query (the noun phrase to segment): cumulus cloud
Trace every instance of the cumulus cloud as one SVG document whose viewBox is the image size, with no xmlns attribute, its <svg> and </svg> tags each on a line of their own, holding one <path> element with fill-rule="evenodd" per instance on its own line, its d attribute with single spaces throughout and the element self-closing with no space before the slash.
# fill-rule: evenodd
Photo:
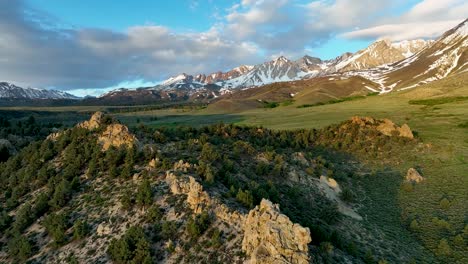
<svg viewBox="0 0 468 264">
<path fill-rule="evenodd" d="M 468 10 L 468 3 L 464 0 L 423 0 L 412 7 L 411 9 L 397 17 L 385 18 L 375 21 L 364 28 L 344 33 L 343 36 L 349 38 L 371 39 L 378 38 L 387 38 L 395 41 L 399 40 L 421 38 L 434 38 L 439 36 L 447 30 L 455 26 L 467 18 Z"/>
<path fill-rule="evenodd" d="M 95 28 L 58 27 L 63 24 L 38 10 L 32 10 L 25 0 L 0 0 L 0 80 L 14 82 L 20 85 L 42 87 L 54 87 L 66 90 L 93 87 L 109 87 L 130 80 L 159 80 L 184 72 L 193 74 L 224 70 L 243 64 L 259 63 L 273 56 L 284 55 L 296 58 L 325 43 L 331 38 L 341 34 L 347 38 L 372 39 L 383 37 L 402 39 L 437 36 L 465 18 L 468 11 L 468 3 L 464 0 L 423 0 L 401 15 L 395 16 L 395 10 L 400 10 L 402 5 L 408 5 L 406 0 L 385 1 L 361 0 L 239 0 L 229 8 L 216 14 L 217 22 L 206 32 L 178 33 L 167 27 L 159 25 L 136 25 L 121 32 Z M 201 1 L 189 1 L 194 7 L 203 8 Z"/>
<path fill-rule="evenodd" d="M 384 14 L 389 7 L 395 6 L 403 1 L 347 0 L 338 0 L 332 1 L 328 0 L 308 1 L 278 0 L 244 0 L 239 4 L 234 5 L 226 17 L 225 34 L 238 40 L 249 39 L 259 45 L 260 49 L 266 51 L 267 56 L 278 54 L 304 55 L 308 48 L 321 45 L 340 32 L 364 25 Z"/>
<path fill-rule="evenodd" d="M 219 32 L 214 28 L 206 32 L 198 33 L 176 34 L 168 28 L 160 26 L 135 26 L 122 33 L 101 29 L 63 29 L 43 24 L 46 19 L 40 20 L 41 14 L 36 13 L 34 21 L 25 15 L 25 10 L 31 12 L 23 1 L 0 0 L 0 59 L 0 80 L 11 81 L 25 86 L 46 87 L 52 86 L 66 90 L 91 87 L 108 87 L 125 80 L 143 79 L 150 80 L 160 80 L 177 73 L 189 71 L 191 73 L 206 72 L 238 66 L 239 62 L 252 63 L 259 60 L 256 45 L 245 41 L 233 41 L 221 38 Z"/>
<path fill-rule="evenodd" d="M 453 27 L 460 23 L 460 20 L 447 20 L 449 21 L 444 21 L 420 23 L 389 24 L 374 27 L 366 29 L 353 31 L 343 34 L 344 37 L 351 38 L 364 38 L 371 39 L 386 38 L 394 41 L 398 41 L 410 39 L 425 38 L 429 38 L 433 39 L 438 37 L 444 32 L 448 29 Z"/>
</svg>

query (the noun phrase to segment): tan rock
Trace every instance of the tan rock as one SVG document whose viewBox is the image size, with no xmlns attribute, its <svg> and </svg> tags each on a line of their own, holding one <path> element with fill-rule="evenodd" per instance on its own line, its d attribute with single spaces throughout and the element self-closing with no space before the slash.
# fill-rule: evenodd
<svg viewBox="0 0 468 264">
<path fill-rule="evenodd" d="M 308 250 L 308 245 L 311 241 L 310 233 L 309 229 L 293 223 L 290 220 L 286 215 L 280 213 L 279 206 L 273 204 L 267 200 L 262 200 L 261 204 L 249 212 L 248 216 L 236 211 L 230 209 L 216 199 L 210 198 L 208 194 L 198 182 L 192 176 L 177 176 L 173 173 L 167 170 L 166 175 L 166 181 L 172 193 L 177 194 L 187 194 L 187 202 L 192 210 L 197 213 L 207 210 L 215 214 L 216 218 L 227 223 L 233 228 L 244 233 L 242 244 L 242 248 L 250 258 L 249 263 L 253 264 L 258 263 L 308 263 L 309 259 Z"/>
<path fill-rule="evenodd" d="M 57 137 L 59 137 L 63 134 L 60 132 L 54 132 L 56 133 L 52 133 L 47 136 L 46 140 L 55 141 L 59 138 Z"/>
<path fill-rule="evenodd" d="M 361 127 L 374 128 L 383 134 L 389 136 L 397 136 L 404 137 L 412 139 L 415 138 L 409 126 L 405 124 L 400 127 L 395 124 L 395 123 L 388 119 L 379 120 L 371 117 L 361 117 L 355 116 L 351 118 L 351 122 L 360 126 Z"/>
<path fill-rule="evenodd" d="M 102 223 L 98 225 L 97 230 L 97 234 L 100 235 L 107 235 L 111 233 L 112 231 L 111 227 L 105 224 L 106 223 Z"/>
<path fill-rule="evenodd" d="M 166 172 L 166 181 L 169 185 L 172 193 L 177 194 L 187 194 L 187 202 L 192 210 L 196 213 L 200 213 L 212 203 L 209 196 L 203 189 L 202 185 L 197 182 L 194 177 L 188 176 L 188 182 L 182 177 L 178 177 L 174 174 L 170 172 Z"/>
<path fill-rule="evenodd" d="M 102 121 L 104 114 L 101 112 L 97 112 L 93 114 L 89 121 L 85 121 L 81 123 L 78 124 L 77 127 L 85 128 L 86 129 L 91 130 L 99 128 L 102 122 Z"/>
<path fill-rule="evenodd" d="M 174 165 L 174 171 L 180 171 L 186 173 L 192 168 L 192 165 L 190 163 L 186 162 L 182 161 L 184 160 L 179 160 L 179 162 L 176 162 Z"/>
<path fill-rule="evenodd" d="M 399 129 L 398 127 L 398 130 L 399 132 L 401 137 L 406 137 L 412 139 L 414 138 L 414 136 L 410 128 L 407 124 L 402 125 Z"/>
<path fill-rule="evenodd" d="M 105 151 L 111 147 L 111 146 L 118 147 L 122 146 L 133 147 L 137 140 L 135 136 L 130 133 L 127 127 L 121 124 L 110 124 L 103 133 L 99 136 L 98 141 L 102 146 L 103 151 Z"/>
<path fill-rule="evenodd" d="M 341 192 L 341 189 L 338 183 L 332 178 L 327 177 L 325 176 L 321 176 L 320 178 L 320 182 L 327 185 L 329 187 L 334 190 L 337 194 Z"/>
<path fill-rule="evenodd" d="M 153 159 L 148 163 L 150 164 L 148 164 L 150 168 L 156 168 L 158 163 L 159 163 L 159 159 Z"/>
<path fill-rule="evenodd" d="M 381 132 L 383 134 L 389 136 L 393 136 L 392 132 L 397 130 L 397 129 L 396 125 L 390 120 L 388 119 L 384 119 L 383 122 L 382 122 L 377 126 L 377 130 Z"/>
<path fill-rule="evenodd" d="M 250 258 L 250 263 L 309 263 L 308 245 L 311 241 L 310 230 L 299 225 L 292 223 L 286 215 L 280 213 L 279 206 L 274 204 L 267 200 L 263 199 L 259 205 L 249 212 L 244 225 L 244 237 L 242 243 L 242 248 Z"/>
<path fill-rule="evenodd" d="M 293 154 L 293 159 L 298 162 L 302 165 L 304 166 L 308 166 L 309 164 L 309 163 L 305 156 L 303 152 L 297 152 Z"/>
<path fill-rule="evenodd" d="M 195 213 L 201 213 L 208 206 L 209 206 L 211 201 L 209 196 L 204 190 L 203 192 L 203 188 L 193 177 L 189 177 L 189 191 L 187 195 L 187 201 L 190 205 L 192 209 Z"/>
<path fill-rule="evenodd" d="M 406 181 L 411 182 L 420 183 L 420 182 L 424 181 L 424 179 L 419 173 L 416 169 L 412 168 L 410 168 L 407 173 L 406 177 Z"/>
</svg>

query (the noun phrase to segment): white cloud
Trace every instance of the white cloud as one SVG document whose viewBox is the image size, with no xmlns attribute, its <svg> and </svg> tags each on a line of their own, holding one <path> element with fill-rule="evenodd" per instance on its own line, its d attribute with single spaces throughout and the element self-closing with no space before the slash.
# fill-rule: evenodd
<svg viewBox="0 0 468 264">
<path fill-rule="evenodd" d="M 391 24 L 359 30 L 354 31 L 343 34 L 344 37 L 351 38 L 387 38 L 393 41 L 398 41 L 411 39 L 424 38 L 437 38 L 444 32 L 448 29 L 455 27 L 456 25 L 460 23 L 460 20 L 451 20 L 447 21 L 432 22 L 422 23 Z"/>
<path fill-rule="evenodd" d="M 354 30 L 343 34 L 344 37 L 351 38 L 373 39 L 376 38 L 387 38 L 393 40 L 398 40 L 422 38 L 435 38 L 439 36 L 449 29 L 455 26 L 465 20 L 468 13 L 468 2 L 464 0 L 423 0 L 404 13 L 400 16 L 391 19 L 387 18 L 375 21 L 362 29 Z"/>
<path fill-rule="evenodd" d="M 468 12 L 468 2 L 464 0 L 423 0 L 403 14 L 395 17 L 395 11 L 408 4 L 406 0 L 383 1 L 367 0 L 239 0 L 226 10 L 218 10 L 216 23 L 206 32 L 181 33 L 160 25 L 132 26 L 122 33 L 103 29 L 77 28 L 58 28 L 55 24 L 62 24 L 35 10 L 31 11 L 24 0 L 0 0 L 0 79 L 37 87 L 56 87 L 67 90 L 85 87 L 108 87 L 125 80 L 160 80 L 184 72 L 193 74 L 224 70 L 243 64 L 259 63 L 274 55 L 283 54 L 294 58 L 302 55 L 337 35 L 344 34 L 347 38 L 371 39 L 386 37 L 401 39 L 420 37 L 434 37 L 465 19 Z"/>
<path fill-rule="evenodd" d="M 56 87 L 67 90 L 85 87 L 106 87 L 124 80 L 140 79 L 151 80 L 160 80 L 181 72 L 196 73 L 204 73 L 238 66 L 239 63 L 252 63 L 258 61 L 256 46 L 247 41 L 233 41 L 222 37 L 216 28 L 200 33 L 175 33 L 166 27 L 149 25 L 131 27 L 124 34 L 100 29 L 47 29 L 33 22 L 24 19 L 22 2 L 7 2 L 0 0 L 0 69 L 0 80 L 7 80 L 24 85 L 38 87 Z"/>
<path fill-rule="evenodd" d="M 114 85 L 104 88 L 96 88 L 78 89 L 74 89 L 67 91 L 67 92 L 76 96 L 82 97 L 89 96 L 94 96 L 96 97 L 113 90 L 120 88 L 134 89 L 144 87 L 152 87 L 157 85 L 161 82 L 156 82 L 146 81 L 142 79 L 138 79 L 136 80 L 119 82 L 118 84 Z"/>
</svg>

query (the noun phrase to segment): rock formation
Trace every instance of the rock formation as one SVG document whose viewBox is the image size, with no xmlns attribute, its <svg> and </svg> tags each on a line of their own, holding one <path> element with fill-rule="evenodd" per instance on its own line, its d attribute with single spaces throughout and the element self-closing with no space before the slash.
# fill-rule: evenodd
<svg viewBox="0 0 468 264">
<path fill-rule="evenodd" d="M 250 211 L 247 216 L 241 213 L 230 209 L 216 199 L 212 199 L 199 183 L 192 176 L 177 176 L 169 171 L 166 174 L 166 182 L 173 194 L 187 194 L 187 202 L 192 210 L 198 214 L 206 210 L 210 211 L 220 220 L 225 222 L 234 228 L 244 233 L 242 244 L 242 248 L 250 258 L 250 264 L 261 263 L 308 263 L 309 259 L 308 250 L 308 245 L 311 241 L 310 230 L 294 223 L 285 215 L 280 213 L 278 205 L 274 205 L 269 201 L 264 199 L 259 206 Z"/>
<path fill-rule="evenodd" d="M 270 201 L 263 199 L 259 205 L 249 212 L 244 225 L 244 238 L 242 242 L 242 248 L 251 258 L 249 263 L 309 263 L 308 245 L 311 241 L 310 230 L 292 222 L 286 215 L 280 213 L 279 206 L 271 203 Z"/>
<path fill-rule="evenodd" d="M 121 124 L 110 124 L 103 133 L 99 136 L 98 141 L 102 146 L 103 151 L 105 151 L 111 147 L 111 146 L 118 147 L 122 146 L 133 147 L 137 140 L 135 136 L 130 133 L 127 127 Z"/>
<path fill-rule="evenodd" d="M 395 124 L 391 120 L 387 119 L 379 120 L 381 119 L 375 119 L 371 117 L 360 117 L 356 116 L 351 118 L 351 122 L 358 125 L 362 127 L 374 128 L 383 134 L 389 136 L 396 136 L 405 137 L 411 139 L 415 138 L 409 126 L 405 124 L 400 127 Z"/>
<path fill-rule="evenodd" d="M 330 188 L 335 192 L 338 194 L 341 193 L 341 189 L 339 185 L 338 184 L 335 179 L 324 176 L 321 176 L 320 178 L 320 182 L 326 185 Z"/>
<path fill-rule="evenodd" d="M 188 182 L 186 177 L 181 176 L 179 177 L 168 171 L 166 174 L 166 182 L 169 186 L 172 193 L 175 194 L 187 194 L 187 202 L 194 213 L 199 214 L 206 210 L 212 211 L 215 215 L 218 218 L 229 223 L 240 227 L 245 220 L 245 216 L 236 211 L 231 210 L 225 205 L 220 203 L 215 199 L 211 199 L 208 193 L 203 190 L 203 186 L 196 181 L 194 177 L 188 176 Z"/>
<path fill-rule="evenodd" d="M 93 114 L 89 121 L 85 121 L 81 123 L 78 124 L 77 127 L 84 128 L 89 130 L 93 130 L 99 128 L 102 123 L 102 121 L 104 114 L 101 112 L 97 112 Z"/>
<path fill-rule="evenodd" d="M 416 169 L 412 168 L 410 168 L 407 173 L 406 177 L 406 181 L 411 182 L 419 183 L 423 181 L 424 179 L 419 173 Z"/>
</svg>

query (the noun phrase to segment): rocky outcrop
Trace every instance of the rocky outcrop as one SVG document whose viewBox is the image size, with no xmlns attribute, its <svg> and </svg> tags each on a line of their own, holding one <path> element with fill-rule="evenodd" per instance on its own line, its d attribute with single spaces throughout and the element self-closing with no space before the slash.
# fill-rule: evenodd
<svg viewBox="0 0 468 264">
<path fill-rule="evenodd" d="M 389 136 L 397 135 L 397 136 L 410 138 L 411 139 L 415 138 L 414 137 L 411 130 L 407 124 L 402 125 L 404 126 L 399 127 L 390 120 L 388 119 L 383 119 L 377 127 L 377 130 L 386 135 Z"/>
<path fill-rule="evenodd" d="M 174 171 L 180 171 L 186 173 L 193 167 L 192 164 L 191 164 L 187 162 L 182 161 L 184 160 L 179 160 L 179 162 L 176 162 L 174 165 Z"/>
<path fill-rule="evenodd" d="M 244 238 L 242 242 L 242 248 L 250 258 L 250 263 L 309 263 L 308 245 L 311 241 L 310 230 L 292 222 L 286 215 L 280 213 L 279 206 L 274 204 L 267 200 L 263 199 L 259 205 L 249 212 L 244 225 Z"/>
<path fill-rule="evenodd" d="M 406 177 L 406 181 L 410 182 L 419 183 L 423 181 L 424 179 L 419 173 L 416 169 L 412 168 L 410 168 L 407 173 Z"/>
<path fill-rule="evenodd" d="M 102 223 L 100 224 L 99 224 L 96 231 L 98 235 L 102 236 L 103 235 L 108 235 L 112 233 L 112 228 L 108 225 L 106 223 Z"/>
<path fill-rule="evenodd" d="M 99 136 L 98 141 L 102 146 L 102 150 L 104 151 L 108 150 L 111 146 L 118 147 L 122 146 L 133 147 L 137 141 L 136 137 L 130 133 L 127 127 L 121 124 L 110 124 L 103 133 Z"/>
<path fill-rule="evenodd" d="M 215 199 L 211 199 L 208 193 L 203 190 L 203 186 L 197 182 L 194 178 L 190 176 L 186 177 L 182 176 L 177 176 L 169 171 L 166 174 L 166 182 L 169 186 L 170 189 L 173 194 L 183 194 L 187 195 L 187 202 L 194 213 L 199 214 L 206 210 L 212 211 L 216 217 L 233 225 L 240 227 L 244 221 L 245 216 L 238 212 L 229 209 L 226 205 L 222 204 Z"/>
<path fill-rule="evenodd" d="M 360 126 L 364 128 L 374 128 L 383 134 L 389 136 L 394 136 L 405 137 L 410 139 L 414 139 L 414 136 L 409 126 L 405 124 L 400 127 L 395 124 L 391 120 L 387 119 L 379 120 L 381 119 L 375 119 L 371 117 L 360 117 L 356 116 L 351 118 L 351 122 Z"/>
<path fill-rule="evenodd" d="M 338 194 L 341 193 L 341 189 L 339 185 L 336 181 L 335 179 L 324 176 L 321 176 L 320 178 L 320 182 L 325 185 L 329 187 L 331 189 L 336 193 Z"/>
<path fill-rule="evenodd" d="M 280 213 L 279 206 L 271 203 L 270 201 L 263 199 L 260 205 L 251 210 L 247 216 L 237 211 L 233 211 L 216 199 L 211 198 L 207 192 L 203 191 L 203 187 L 192 176 L 177 176 L 169 170 L 166 174 L 166 182 L 173 194 L 183 194 L 187 195 L 187 202 L 192 210 L 197 214 L 207 210 L 213 213 L 217 219 L 221 220 L 227 223 L 232 227 L 244 233 L 242 244 L 242 248 L 250 259 L 250 264 L 261 263 L 308 263 L 309 259 L 308 250 L 308 245 L 311 241 L 310 230 L 294 223 L 285 215 Z"/>
<path fill-rule="evenodd" d="M 102 123 L 102 122 L 104 115 L 102 112 L 98 112 L 94 113 L 90 119 L 91 120 L 85 121 L 83 122 L 78 124 L 77 127 L 84 128 L 89 130 L 93 130 L 99 128 Z"/>
</svg>

